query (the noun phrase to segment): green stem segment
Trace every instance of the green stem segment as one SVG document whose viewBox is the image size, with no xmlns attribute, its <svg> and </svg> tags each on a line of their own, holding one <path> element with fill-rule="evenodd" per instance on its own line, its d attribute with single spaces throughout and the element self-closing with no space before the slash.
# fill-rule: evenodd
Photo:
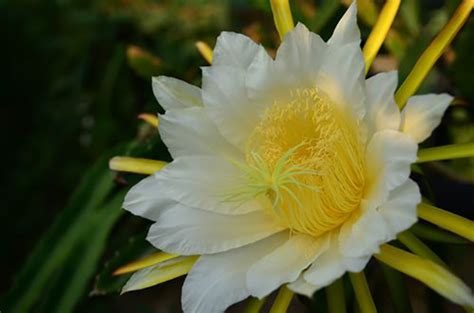
<svg viewBox="0 0 474 313">
<path fill-rule="evenodd" d="M 398 234 L 397 238 L 401 242 L 409 249 L 414 253 L 420 256 L 430 260 L 438 264 L 447 268 L 447 266 L 432 250 L 413 234 L 409 231 L 405 231 Z"/>
<path fill-rule="evenodd" d="M 282 286 L 280 289 L 271 309 L 270 308 L 270 313 L 286 313 L 289 306 L 293 297 L 294 293 L 285 286 Z"/>
<path fill-rule="evenodd" d="M 255 298 L 250 298 L 248 302 L 247 306 L 245 310 L 245 313 L 259 313 L 263 305 L 265 304 L 266 298 L 261 299 Z"/>
<path fill-rule="evenodd" d="M 442 160 L 461 158 L 474 157 L 474 143 L 467 143 L 463 144 L 456 144 L 430 148 L 420 149 L 418 153 L 418 158 L 416 162 L 419 163 Z"/>
<path fill-rule="evenodd" d="M 361 313 L 376 313 L 377 311 L 374 303 L 372 297 L 365 275 L 363 271 L 357 273 L 349 273 L 349 275 L 359 306 Z"/>
<path fill-rule="evenodd" d="M 342 278 L 340 278 L 334 282 L 326 288 L 326 295 L 328 304 L 328 308 L 330 313 L 346 313 L 346 307 L 344 291 L 343 283 Z"/>
<path fill-rule="evenodd" d="M 474 241 L 474 222 L 465 218 L 450 212 L 441 209 L 425 203 L 419 203 L 417 213 L 420 218 L 452 232 L 471 241 Z"/>
</svg>

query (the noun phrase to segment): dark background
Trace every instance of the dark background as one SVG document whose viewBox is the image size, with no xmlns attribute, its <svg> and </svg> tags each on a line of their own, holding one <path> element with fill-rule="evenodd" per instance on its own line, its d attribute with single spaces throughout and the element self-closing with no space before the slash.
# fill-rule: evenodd
<svg viewBox="0 0 474 313">
<path fill-rule="evenodd" d="M 178 312 L 180 280 L 122 297 L 117 296 L 124 279 L 109 278 L 112 269 L 151 250 L 143 240 L 148 223 L 119 211 L 120 201 L 125 189 L 142 178 L 137 175 L 117 175 L 107 170 L 107 159 L 115 154 L 139 156 L 167 160 L 169 156 L 156 131 L 136 119 L 138 113 L 162 111 L 151 92 L 151 76 L 170 75 L 200 85 L 200 66 L 207 65 L 193 45 L 198 39 L 213 45 L 220 31 L 230 30 L 244 33 L 273 50 L 279 44 L 268 3 L 263 0 L 218 1 L 84 0 L 0 1 L 1 136 L 2 152 L 0 230 L 0 311 L 6 312 Z M 455 96 L 457 104 L 449 109 L 441 125 L 425 146 L 474 141 L 474 56 L 474 22 L 472 18 L 429 75 L 420 92 L 449 92 Z M 399 67 L 401 81 L 432 38 L 446 22 L 459 1 L 424 1 L 406 0 L 403 4 L 388 42 L 373 66 L 373 72 Z M 439 206 L 473 219 L 474 159 L 426 164 L 418 179 L 426 195 Z M 291 1 L 295 17 L 327 39 L 345 7 L 337 1 Z M 474 282 L 472 272 L 472 246 L 428 243 L 472 287 Z M 447 312 L 460 310 L 414 281 L 406 279 L 415 312 Z M 386 288 L 379 266 L 370 265 L 371 285 L 380 311 L 391 312 L 395 306 L 382 290 Z M 361 11 L 359 23 L 365 40 L 381 6 L 379 1 L 358 1 L 365 6 Z M 294 311 L 322 312 L 324 305 L 312 304 L 303 299 Z"/>
</svg>

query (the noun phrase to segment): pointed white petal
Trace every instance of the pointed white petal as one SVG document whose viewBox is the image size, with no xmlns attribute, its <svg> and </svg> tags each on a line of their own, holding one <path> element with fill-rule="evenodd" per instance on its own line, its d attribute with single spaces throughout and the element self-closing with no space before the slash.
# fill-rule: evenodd
<svg viewBox="0 0 474 313">
<path fill-rule="evenodd" d="M 228 160 L 217 156 L 187 156 L 175 159 L 172 163 L 168 164 L 165 168 L 155 174 L 157 181 L 155 192 L 157 199 L 171 199 L 187 206 L 209 211 L 226 214 L 242 214 L 263 209 L 261 205 L 265 205 L 265 197 L 260 197 L 256 199 L 240 200 L 232 200 L 230 197 L 234 194 L 239 192 L 246 182 L 242 177 L 240 170 Z"/>
<path fill-rule="evenodd" d="M 213 53 L 213 65 L 220 66 L 220 65 L 227 66 L 231 66 L 243 69 L 247 69 L 257 53 L 259 49 L 264 49 L 258 45 L 251 39 L 241 34 L 230 32 L 222 32 L 218 37 Z"/>
<path fill-rule="evenodd" d="M 410 166 L 416 159 L 417 150 L 418 146 L 409 136 L 397 131 L 391 130 L 383 130 L 374 134 L 369 143 L 366 150 L 367 184 L 366 193 L 363 199 L 371 203 L 371 207 L 375 207 L 386 200 L 390 191 L 399 186 L 408 179 L 410 172 Z"/>
<path fill-rule="evenodd" d="M 432 132 L 440 123 L 443 115 L 453 98 L 453 97 L 447 94 L 430 94 L 424 95 L 410 97 L 405 107 L 402 112 L 402 131 L 411 136 L 417 143 L 423 141 L 430 136 Z"/>
<path fill-rule="evenodd" d="M 165 198 L 160 195 L 159 191 L 157 178 L 154 176 L 149 176 L 141 181 L 130 189 L 125 198 L 123 208 L 135 215 L 137 215 L 151 220 L 156 221 L 164 210 L 170 206 L 174 205 L 176 202 L 168 198 Z"/>
<path fill-rule="evenodd" d="M 203 100 L 208 114 L 226 139 L 238 147 L 245 147 L 246 140 L 259 121 L 258 111 L 254 104 L 249 100 L 245 83 L 246 76 L 244 70 L 238 68 L 227 66 L 213 66 L 202 69 L 203 73 Z"/>
<path fill-rule="evenodd" d="M 391 129 L 398 130 L 400 126 L 400 112 L 394 100 L 394 94 L 397 87 L 398 75 L 396 71 L 390 71 L 392 72 L 380 73 L 366 80 L 367 106 L 367 111 L 366 120 L 369 126 L 370 132 L 371 134 L 384 129 Z"/>
<path fill-rule="evenodd" d="M 171 253 L 182 255 L 187 255 L 208 254 L 225 251 L 246 245 L 267 237 L 284 229 L 279 225 L 266 214 L 262 212 L 255 212 L 239 215 L 227 215 L 214 213 L 197 209 L 190 208 L 177 204 L 176 206 L 163 212 L 157 222 L 151 226 L 147 239 L 156 247 L 161 250 Z"/>
<path fill-rule="evenodd" d="M 421 195 L 417 184 L 409 178 L 407 181 L 390 192 L 388 200 L 380 206 L 379 211 L 385 221 L 390 232 L 390 237 L 394 238 L 399 233 L 411 227 L 417 220 L 417 206 L 421 200 Z"/>
<path fill-rule="evenodd" d="M 263 107 L 273 104 L 275 100 L 284 101 L 289 95 L 291 90 L 307 88 L 314 88 L 319 69 L 324 62 L 324 58 L 326 54 L 327 45 L 317 34 L 310 32 L 303 24 L 299 23 L 294 29 L 286 35 L 281 45 L 278 49 L 275 61 L 270 58 L 266 52 L 259 53 L 253 61 L 247 71 L 247 78 L 246 83 L 250 98 Z"/>
<path fill-rule="evenodd" d="M 325 93 L 336 105 L 340 105 L 342 111 L 353 113 L 357 119 L 361 119 L 366 113 L 365 77 L 364 66 L 365 68 L 363 57 L 359 45 L 355 43 L 351 43 L 343 46 L 330 46 L 327 50 L 326 56 L 323 64 L 320 70 L 315 86 Z"/>
<path fill-rule="evenodd" d="M 227 307 L 248 297 L 250 294 L 246 287 L 246 274 L 250 266 L 284 242 L 288 236 L 288 232 L 283 232 L 244 247 L 225 252 L 212 255 L 206 255 L 201 257 L 188 275 L 185 281 L 182 292 L 182 304 L 184 313 L 222 313 Z"/>
<path fill-rule="evenodd" d="M 152 82 L 153 93 L 160 104 L 165 110 L 170 110 L 180 108 L 184 108 L 196 106 L 202 106 L 201 94 L 201 90 L 197 87 L 180 80 L 170 77 L 161 76 L 157 77 L 153 77 Z"/>
<path fill-rule="evenodd" d="M 328 248 L 329 241 L 327 236 L 323 236 L 318 238 L 302 234 L 293 235 L 281 246 L 252 266 L 247 275 L 247 284 L 250 291 L 253 296 L 260 298 L 264 297 L 283 284 L 294 281 L 300 275 L 301 271 L 308 267 L 316 258 Z"/>
<path fill-rule="evenodd" d="M 210 118 L 205 113 L 204 109 L 200 107 L 194 107 L 192 108 L 167 111 L 166 114 L 160 116 L 160 122 L 159 129 L 161 137 L 174 159 L 182 156 L 203 155 L 220 155 L 235 158 L 242 158 L 241 151 L 227 141 L 219 132 L 217 128 Z"/>
<path fill-rule="evenodd" d="M 309 31 L 302 23 L 298 23 L 295 28 L 286 35 L 283 42 L 278 49 L 275 61 L 276 69 L 280 75 L 278 78 L 284 80 L 287 86 L 294 84 L 300 88 L 313 87 L 314 82 L 318 71 L 323 61 L 327 46 L 320 36 Z"/>
<path fill-rule="evenodd" d="M 294 292 L 298 294 L 301 294 L 311 298 L 315 292 L 321 288 L 320 286 L 314 285 L 310 283 L 304 279 L 304 274 L 301 274 L 296 281 L 293 282 L 287 285 L 288 288 Z"/>
<path fill-rule="evenodd" d="M 331 45 L 343 45 L 349 43 L 354 43 L 360 44 L 360 32 L 357 23 L 357 10 L 356 1 L 353 1 L 352 3 L 338 23 L 331 37 L 327 42 Z"/>
</svg>

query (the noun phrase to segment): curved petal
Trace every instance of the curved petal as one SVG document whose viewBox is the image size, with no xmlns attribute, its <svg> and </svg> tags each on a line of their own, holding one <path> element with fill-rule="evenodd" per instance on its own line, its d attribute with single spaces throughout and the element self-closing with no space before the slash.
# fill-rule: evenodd
<svg viewBox="0 0 474 313">
<path fill-rule="evenodd" d="M 187 206 L 224 214 L 241 214 L 261 210 L 263 205 L 266 205 L 265 201 L 270 201 L 263 197 L 252 199 L 239 201 L 229 200 L 232 194 L 240 191 L 245 182 L 238 168 L 226 159 L 215 156 L 187 156 L 178 158 L 168 165 L 163 169 L 155 174 L 157 180 L 155 193 L 157 193 L 156 198 L 171 199 Z"/>
<path fill-rule="evenodd" d="M 360 257 L 353 257 L 342 255 L 338 238 L 340 232 L 334 231 L 331 235 L 330 246 L 324 253 L 315 260 L 309 269 L 304 272 L 304 279 L 309 283 L 321 287 L 321 288 L 327 286 L 343 275 L 346 271 L 357 272 L 361 271 L 366 265 L 370 259 L 371 255 Z"/>
<path fill-rule="evenodd" d="M 163 76 L 153 77 L 152 82 L 153 93 L 160 104 L 165 110 L 169 110 L 197 106 L 202 106 L 201 94 L 201 90 L 197 87 L 180 80 L 171 77 Z"/>
<path fill-rule="evenodd" d="M 343 112 L 353 112 L 358 120 L 362 118 L 366 113 L 365 77 L 363 56 L 360 47 L 358 43 L 351 43 L 341 46 L 330 46 L 327 50 L 326 56 L 317 78 L 315 86 L 322 91 L 336 104 L 342 106 Z"/>
<path fill-rule="evenodd" d="M 170 199 L 162 197 L 159 192 L 158 182 L 156 176 L 149 176 L 141 181 L 130 189 L 126 196 L 123 204 L 123 208 L 131 213 L 151 220 L 156 221 L 164 210 L 170 206 L 174 205 L 176 202 Z"/>
<path fill-rule="evenodd" d="M 362 215 L 351 221 L 347 222 L 342 226 L 339 238 L 341 253 L 353 257 L 361 257 L 367 255 L 371 255 L 379 251 L 379 246 L 384 243 L 395 239 L 398 233 L 407 229 L 416 222 L 417 218 L 416 211 L 417 204 L 421 201 L 421 196 L 417 185 L 408 178 L 403 184 L 389 192 L 388 200 L 376 208 L 369 205 L 363 208 Z"/>
<path fill-rule="evenodd" d="M 241 151 L 231 144 L 220 134 L 215 125 L 205 113 L 203 108 L 199 107 L 167 111 L 166 114 L 160 116 L 160 122 L 159 129 L 162 140 L 166 145 L 174 159 L 182 156 L 203 155 L 220 155 L 235 158 L 242 158 Z"/>
<path fill-rule="evenodd" d="M 271 79 L 282 79 L 288 87 L 295 83 L 295 87 L 303 88 L 308 87 L 313 87 L 317 73 L 322 64 L 327 46 L 320 36 L 309 31 L 302 23 L 298 23 L 294 29 L 287 33 L 282 43 L 277 51 L 275 62 L 276 71 L 281 75 L 274 77 L 268 77 Z"/>
<path fill-rule="evenodd" d="M 263 212 L 255 212 L 239 215 L 229 215 L 219 214 L 191 208 L 178 204 L 176 206 L 167 210 L 162 213 L 156 223 L 151 226 L 147 239 L 157 248 L 167 252 L 182 255 L 189 255 L 208 254 L 225 251 L 246 245 L 267 237 L 284 229 L 284 228 Z"/>
<path fill-rule="evenodd" d="M 400 132 L 392 130 L 383 130 L 374 134 L 369 143 L 366 150 L 366 183 L 367 185 L 364 197 L 366 201 L 370 202 L 372 209 L 386 200 L 390 191 L 399 186 L 408 179 L 410 172 L 410 165 L 415 161 L 418 147 L 416 143 L 408 136 Z"/>
<path fill-rule="evenodd" d="M 388 200 L 380 206 L 378 210 L 384 219 L 391 234 L 390 237 L 394 238 L 399 233 L 411 227 L 417 220 L 417 206 L 421 200 L 421 195 L 417 184 L 409 178 L 407 181 L 390 192 Z"/>
<path fill-rule="evenodd" d="M 259 49 L 264 49 L 258 45 L 251 39 L 244 35 L 232 32 L 222 32 L 217 39 L 216 45 L 213 51 L 213 65 L 217 66 L 221 65 L 226 66 L 231 66 L 243 69 L 247 69 L 257 53 Z"/>
<path fill-rule="evenodd" d="M 304 295 L 311 298 L 315 292 L 321 288 L 320 286 L 314 285 L 310 283 L 304 279 L 304 274 L 301 274 L 296 281 L 293 282 L 287 285 L 288 288 L 294 292 L 298 294 Z"/>
<path fill-rule="evenodd" d="M 281 232 L 265 239 L 244 247 L 221 253 L 201 256 L 188 275 L 183 286 L 182 293 L 182 305 L 184 313 L 221 313 L 229 306 L 244 299 L 251 294 L 246 287 L 246 274 L 250 266 L 284 242 L 288 235 L 288 232 Z"/>
<path fill-rule="evenodd" d="M 265 51 L 257 54 L 247 71 L 247 77 L 246 84 L 250 99 L 259 104 L 260 112 L 268 106 L 273 104 L 275 100 L 282 101 L 289 97 L 291 91 L 297 89 L 310 88 L 314 88 L 319 69 L 324 62 L 325 52 L 328 46 L 317 34 L 310 32 L 303 24 L 299 23 L 292 31 L 288 32 L 277 52 L 276 59 L 272 60 Z"/>
<path fill-rule="evenodd" d="M 355 43 L 360 44 L 360 32 L 357 23 L 357 8 L 356 1 L 353 1 L 352 3 L 338 23 L 331 37 L 327 42 L 331 45 L 343 45 L 349 43 Z"/>
<path fill-rule="evenodd" d="M 247 285 L 252 295 L 261 298 L 267 295 L 280 286 L 285 283 L 295 281 L 302 271 L 306 268 L 322 253 L 328 248 L 329 242 L 327 235 L 318 238 L 302 234 L 294 234 L 285 243 L 263 258 L 251 267 L 247 274 Z"/>
<path fill-rule="evenodd" d="M 390 71 L 392 72 L 381 73 L 377 74 L 366 80 L 367 108 L 367 112 L 366 119 L 370 129 L 370 134 L 385 129 L 389 129 L 398 130 L 400 126 L 400 112 L 394 98 L 394 94 L 397 87 L 398 79 L 398 75 L 396 71 Z"/>
<path fill-rule="evenodd" d="M 401 128 L 403 132 L 411 136 L 417 143 L 423 141 L 430 136 L 432 132 L 440 123 L 443 115 L 453 98 L 453 97 L 447 94 L 430 94 L 424 95 L 410 97 L 405 107 L 402 112 L 402 126 Z"/>
<path fill-rule="evenodd" d="M 254 104 L 249 100 L 245 83 L 246 78 L 244 70 L 229 66 L 211 66 L 203 69 L 202 97 L 208 114 L 226 139 L 238 147 L 244 147 L 247 139 L 250 134 L 259 120 L 258 114 Z"/>
<path fill-rule="evenodd" d="M 356 257 L 360 257 L 373 254 L 379 252 L 379 245 L 395 238 L 389 238 L 389 234 L 387 226 L 381 214 L 374 208 L 368 205 L 362 209 L 363 211 L 361 215 L 352 220 L 346 222 L 342 227 L 339 235 L 340 253 L 345 256 Z"/>
</svg>

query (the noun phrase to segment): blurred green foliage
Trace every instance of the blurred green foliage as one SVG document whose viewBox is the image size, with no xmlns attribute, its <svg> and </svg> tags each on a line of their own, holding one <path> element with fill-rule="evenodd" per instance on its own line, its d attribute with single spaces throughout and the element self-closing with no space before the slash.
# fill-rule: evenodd
<svg viewBox="0 0 474 313">
<path fill-rule="evenodd" d="M 0 3 L 0 26 L 3 44 L 0 50 L 0 67 L 3 71 L 0 87 L 2 125 L 3 161 L 2 182 L 3 207 L 0 212 L 1 260 L 0 310 L 7 312 L 177 312 L 179 296 L 169 294 L 163 285 L 137 295 L 116 296 L 127 277 L 113 278 L 110 274 L 116 267 L 151 251 L 152 247 L 143 240 L 149 223 L 119 209 L 126 189 L 138 181 L 141 176 L 110 173 L 107 167 L 107 158 L 117 154 L 171 160 L 156 131 L 136 120 L 138 113 L 162 111 L 152 95 L 150 77 L 156 75 L 173 76 L 200 85 L 200 66 L 206 65 L 194 47 L 195 41 L 202 40 L 212 45 L 222 29 L 242 32 L 266 46 L 272 54 L 279 43 L 273 25 L 268 0 L 173 0 L 82 0 L 4 1 Z M 474 79 L 474 22 L 472 17 L 457 39 L 426 80 L 420 92 L 448 92 L 455 95 L 459 104 L 449 109 L 442 125 L 425 145 L 468 142 L 474 140 L 474 94 L 472 86 Z M 447 20 L 459 1 L 429 1 L 407 0 L 402 2 L 401 11 L 374 67 L 376 71 L 399 67 L 401 80 L 406 76 L 420 54 Z M 474 166 L 472 158 L 423 166 L 424 178 L 440 206 L 471 218 Z M 344 10 L 344 1 L 294 0 L 292 4 L 296 19 L 327 39 Z M 365 39 L 381 7 L 380 1 L 361 1 L 360 26 Z M 463 247 L 448 248 L 435 244 L 434 249 L 453 264 L 462 264 Z M 314 303 L 302 298 L 309 312 L 323 312 L 324 296 L 317 292 Z M 428 305 L 434 312 L 453 309 L 431 293 Z M 402 288 L 399 275 L 384 269 L 390 288 Z M 370 267 L 375 286 L 380 286 L 381 271 Z M 388 302 L 379 291 L 375 291 L 376 302 L 380 308 Z M 409 306 L 399 293 L 399 311 Z"/>
</svg>

